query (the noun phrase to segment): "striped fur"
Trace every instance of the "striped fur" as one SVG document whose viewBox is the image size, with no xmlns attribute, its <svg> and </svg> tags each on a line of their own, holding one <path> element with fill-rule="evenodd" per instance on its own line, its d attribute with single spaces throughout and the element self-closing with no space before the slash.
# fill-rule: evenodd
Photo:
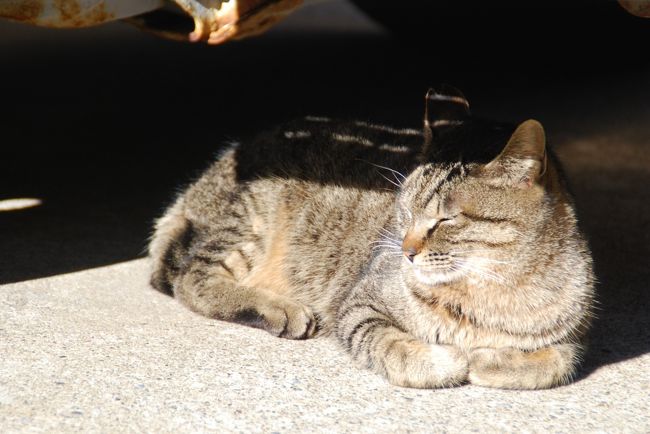
<svg viewBox="0 0 650 434">
<path fill-rule="evenodd" d="M 437 129 L 423 151 L 426 133 L 363 122 L 343 123 L 320 117 L 307 117 L 225 151 L 204 175 L 184 192 L 157 223 L 150 250 L 153 265 L 152 284 L 202 315 L 261 328 L 281 337 L 296 339 L 333 334 L 356 362 L 379 373 L 396 385 L 424 388 L 447 387 L 467 382 L 501 388 L 545 388 L 568 382 L 576 372 L 591 314 L 593 279 L 589 250 L 577 227 L 574 209 L 555 161 L 545 147 L 542 125 L 530 120 L 513 131 L 512 127 L 469 119 Z"/>
</svg>

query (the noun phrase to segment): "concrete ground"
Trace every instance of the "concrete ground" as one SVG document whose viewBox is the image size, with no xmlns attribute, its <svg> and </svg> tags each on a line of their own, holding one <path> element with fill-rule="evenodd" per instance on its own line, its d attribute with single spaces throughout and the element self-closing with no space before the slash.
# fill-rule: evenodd
<svg viewBox="0 0 650 434">
<path fill-rule="evenodd" d="M 416 43 L 397 40 L 344 3 L 338 2 L 313 7 L 261 38 L 219 47 L 194 46 L 162 41 L 119 24 L 81 31 L 53 31 L 0 22 L 0 200 L 27 197 L 43 200 L 40 206 L 0 214 L 0 432 L 445 432 L 650 432 L 650 417 L 650 125 L 650 58 L 620 47 L 634 48 L 635 39 L 617 38 L 577 49 L 554 45 L 546 51 L 527 50 L 522 40 L 497 52 L 469 45 L 444 51 L 433 38 Z M 308 113 L 360 118 L 418 126 L 423 92 L 430 83 L 448 82 L 464 90 L 475 114 L 512 122 L 534 117 L 543 122 L 572 183 L 582 224 L 592 246 L 599 283 L 600 310 L 583 370 L 575 384 L 547 391 L 502 391 L 469 386 L 433 391 L 395 388 L 370 372 L 355 368 L 332 340 L 288 341 L 271 337 L 264 332 L 198 317 L 148 286 L 148 261 L 142 254 L 151 225 L 178 186 L 194 177 L 225 141 L 244 138 L 274 123 Z"/>
</svg>

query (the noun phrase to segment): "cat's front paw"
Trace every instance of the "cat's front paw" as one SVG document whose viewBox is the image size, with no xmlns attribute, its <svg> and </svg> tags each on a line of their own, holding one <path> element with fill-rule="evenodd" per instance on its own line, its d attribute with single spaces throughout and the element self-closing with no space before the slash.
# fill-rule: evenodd
<svg viewBox="0 0 650 434">
<path fill-rule="evenodd" d="M 436 388 L 456 386 L 461 384 L 467 380 L 468 368 L 468 362 L 466 357 L 457 347 L 450 345 L 430 345 L 415 341 L 406 341 L 393 346 L 392 354 L 387 354 L 385 362 L 388 379 L 393 384 L 404 387 L 425 388 Z"/>
<path fill-rule="evenodd" d="M 234 318 L 235 322 L 258 328 L 263 329 L 276 336 L 289 339 L 306 339 L 314 335 L 316 330 L 317 322 L 312 310 L 308 307 L 285 297 L 276 297 L 253 309 L 246 309 Z"/>
<path fill-rule="evenodd" d="M 469 381 L 473 384 L 488 387 L 508 389 L 538 389 L 547 388 L 567 383 L 571 378 L 575 368 L 575 364 L 573 348 L 569 345 L 557 345 L 530 352 L 526 352 L 512 347 L 492 348 L 474 348 L 469 355 Z"/>
</svg>

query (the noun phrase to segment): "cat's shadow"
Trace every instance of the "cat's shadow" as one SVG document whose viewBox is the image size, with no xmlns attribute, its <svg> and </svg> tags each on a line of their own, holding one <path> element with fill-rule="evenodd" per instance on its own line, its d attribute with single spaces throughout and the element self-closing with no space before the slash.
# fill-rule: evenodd
<svg viewBox="0 0 650 434">
<path fill-rule="evenodd" d="M 604 366 L 635 358 L 650 352 L 650 316 L 647 309 L 650 304 L 650 269 L 648 261 L 650 257 L 650 244 L 646 230 L 650 213 L 650 193 L 647 188 L 650 183 L 650 165 L 633 169 L 614 168 L 618 164 L 611 164 L 610 169 L 596 168 L 575 169 L 571 175 L 582 226 L 590 241 L 598 283 L 597 289 L 598 299 L 596 316 L 590 336 L 589 346 L 580 378 L 584 378 Z M 594 148 L 594 154 L 598 154 L 598 150 Z"/>
</svg>

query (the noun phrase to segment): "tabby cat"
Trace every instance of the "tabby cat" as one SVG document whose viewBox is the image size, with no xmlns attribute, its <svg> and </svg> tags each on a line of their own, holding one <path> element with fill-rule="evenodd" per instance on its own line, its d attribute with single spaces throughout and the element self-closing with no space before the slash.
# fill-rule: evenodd
<svg viewBox="0 0 650 434">
<path fill-rule="evenodd" d="M 205 173 L 182 194 L 157 222 L 149 250 L 153 265 L 152 286 L 175 297 L 192 310 L 208 317 L 249 325 L 288 339 L 303 339 L 318 335 L 334 335 L 354 360 L 386 377 L 393 385 L 421 388 L 437 388 L 468 383 L 507 389 L 547 388 L 569 382 L 576 373 L 592 314 L 594 280 L 590 252 L 578 228 L 574 208 L 555 158 L 547 149 L 542 124 L 530 119 L 517 127 L 471 118 L 465 97 L 449 87 L 443 92 L 428 92 L 424 129 L 401 129 L 364 122 L 339 122 L 323 117 L 308 117 L 261 135 L 249 142 L 230 146 Z"/>
</svg>

